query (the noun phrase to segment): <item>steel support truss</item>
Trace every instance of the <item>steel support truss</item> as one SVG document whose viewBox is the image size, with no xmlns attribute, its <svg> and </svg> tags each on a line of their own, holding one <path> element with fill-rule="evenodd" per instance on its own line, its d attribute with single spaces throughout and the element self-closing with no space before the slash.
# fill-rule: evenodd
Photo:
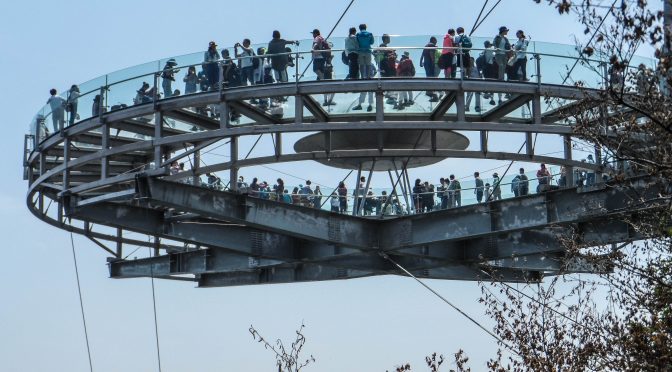
<svg viewBox="0 0 672 372">
<path fill-rule="evenodd" d="M 203 248 L 174 249 L 161 256 L 137 260 L 112 260 L 110 264 L 111 277 L 118 278 L 149 276 L 197 281 L 202 287 L 342 279 L 401 273 L 378 253 L 384 252 L 419 277 L 439 279 L 523 281 L 537 281 L 547 275 L 572 272 L 603 272 L 610 269 L 608 263 L 595 264 L 565 257 L 566 240 L 583 247 L 635 240 L 639 236 L 621 219 L 645 208 L 657 208 L 656 198 L 658 186 L 643 179 L 633 183 L 631 188 L 606 186 L 588 191 L 568 189 L 395 219 L 367 219 L 296 206 L 149 177 L 138 177 L 136 195 L 143 205 L 135 206 L 114 202 L 87 203 L 75 197 L 65 197 L 66 216 L 181 242 L 197 244 Z"/>
</svg>

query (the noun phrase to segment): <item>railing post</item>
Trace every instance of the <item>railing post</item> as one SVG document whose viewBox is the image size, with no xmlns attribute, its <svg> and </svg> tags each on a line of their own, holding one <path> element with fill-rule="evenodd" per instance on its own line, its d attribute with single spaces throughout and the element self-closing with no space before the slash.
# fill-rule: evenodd
<svg viewBox="0 0 672 372">
<path fill-rule="evenodd" d="M 231 165 L 229 170 L 230 174 L 230 181 L 229 186 L 230 190 L 234 191 L 238 191 L 237 183 L 238 173 L 238 167 L 237 163 L 238 159 L 238 137 L 233 135 L 230 139 L 230 153 Z"/>
<path fill-rule="evenodd" d="M 565 160 L 572 160 L 572 150 L 571 135 L 564 135 L 564 156 Z M 566 187 L 574 187 L 574 168 L 569 166 L 565 166 L 566 180 Z"/>
<path fill-rule="evenodd" d="M 303 123 L 303 107 L 304 109 L 303 101 L 303 97 L 302 95 L 298 93 L 298 89 L 297 88 L 297 93 L 295 96 L 295 121 L 294 119 L 295 124 L 299 124 Z"/>
<path fill-rule="evenodd" d="M 154 143 L 158 143 L 158 141 L 162 138 L 163 134 L 163 114 L 160 110 L 155 113 L 155 122 Z M 154 144 L 154 168 L 157 169 L 162 168 L 163 150 L 160 144 Z"/>
<path fill-rule="evenodd" d="M 34 151 L 35 151 L 39 150 L 40 136 L 40 132 L 42 125 L 43 122 L 44 124 L 44 117 L 41 115 L 37 115 L 35 119 L 35 123 L 34 124 L 35 129 L 34 145 L 33 147 Z"/>
<path fill-rule="evenodd" d="M 218 86 L 219 96 L 222 97 L 223 87 L 223 65 L 221 61 L 219 61 L 217 62 L 218 70 Z"/>
<path fill-rule="evenodd" d="M 220 92 L 220 98 L 221 102 L 219 106 L 220 122 L 220 129 L 225 129 L 229 127 L 230 125 L 230 109 L 228 103 L 225 99 L 226 98 L 222 96 Z"/>
<path fill-rule="evenodd" d="M 101 150 L 104 154 L 109 148 L 109 134 L 110 136 L 109 124 L 106 122 L 104 122 L 101 128 Z M 105 154 L 101 159 L 101 179 L 106 179 L 108 175 L 109 161 L 108 157 Z"/>
<path fill-rule="evenodd" d="M 358 170 L 356 179 L 356 183 L 355 192 L 353 206 L 352 215 L 355 216 L 359 214 L 359 203 L 360 205 L 359 198 L 360 182 L 362 166 L 361 161 L 358 168 Z"/>
<path fill-rule="evenodd" d="M 541 56 L 538 54 L 534 54 L 535 63 L 536 73 L 537 84 L 540 88 L 541 84 L 541 68 L 540 64 Z"/>
<path fill-rule="evenodd" d="M 376 101 L 376 122 L 381 122 L 381 124 L 384 120 L 384 92 L 380 89 L 376 91 L 376 97 L 375 95 Z"/>
<path fill-rule="evenodd" d="M 459 54 L 460 58 L 459 57 L 460 63 L 460 80 L 464 80 L 465 71 L 464 70 L 464 55 L 463 50 L 461 45 L 458 50 L 459 50 Z"/>
<path fill-rule="evenodd" d="M 601 165 L 602 163 L 602 154 L 601 147 L 597 144 L 595 144 L 594 147 L 595 164 L 597 165 Z M 595 184 L 602 183 L 603 180 L 602 175 L 603 173 L 600 171 L 595 171 L 595 181 L 594 179 Z"/>
<path fill-rule="evenodd" d="M 100 89 L 99 96 L 99 100 L 98 105 L 99 103 L 98 112 L 98 117 L 101 118 L 103 114 L 105 105 L 105 93 L 106 89 L 105 87 L 101 87 Z"/>
<path fill-rule="evenodd" d="M 116 235 L 117 239 L 116 242 L 116 258 L 122 259 L 121 258 L 123 257 L 123 253 L 122 230 L 121 228 L 117 228 Z"/>
<path fill-rule="evenodd" d="M 299 59 L 300 55 L 298 50 L 297 49 L 295 60 L 295 80 L 297 87 L 300 80 L 299 70 Z M 297 92 L 298 94 L 298 91 Z"/>
<path fill-rule="evenodd" d="M 279 132 L 275 134 L 275 155 L 276 159 L 279 159 L 282 154 L 282 133 Z"/>
<path fill-rule="evenodd" d="M 201 159 L 200 161 L 200 150 L 194 152 L 193 164 L 192 171 L 192 178 L 193 176 L 192 182 L 194 186 L 200 186 L 200 173 L 199 171 Z"/>
<path fill-rule="evenodd" d="M 153 256 L 155 257 L 159 257 L 160 255 L 160 249 L 161 241 L 159 236 L 154 236 L 154 249 Z"/>
<path fill-rule="evenodd" d="M 456 102 L 455 100 L 457 115 L 457 121 L 460 122 L 464 122 L 466 121 L 465 110 L 465 103 L 464 90 L 463 92 L 461 85 L 460 87 L 456 93 Z"/>
<path fill-rule="evenodd" d="M 153 79 L 153 97 L 152 97 L 155 110 L 157 109 L 158 105 L 159 92 L 158 91 L 158 83 L 159 73 L 155 73 Z"/>
<path fill-rule="evenodd" d="M 69 188 L 69 180 L 70 176 L 69 171 L 70 147 L 70 139 L 67 137 L 65 137 L 63 143 L 63 166 L 64 166 L 62 178 L 62 190 L 65 191 Z"/>
<path fill-rule="evenodd" d="M 480 149 L 484 156 L 488 153 L 488 132 L 486 131 L 480 131 Z"/>
</svg>

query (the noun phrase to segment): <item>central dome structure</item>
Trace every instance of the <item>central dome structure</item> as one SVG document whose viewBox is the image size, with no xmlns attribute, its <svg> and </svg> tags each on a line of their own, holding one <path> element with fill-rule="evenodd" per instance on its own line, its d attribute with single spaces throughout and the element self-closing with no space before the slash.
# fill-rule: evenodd
<svg viewBox="0 0 672 372">
<path fill-rule="evenodd" d="M 359 130 L 339 131 L 331 131 L 330 150 L 334 151 L 386 149 L 385 151 L 393 150 L 426 149 L 431 149 L 431 130 L 400 129 L 392 131 Z M 403 162 L 408 162 L 407 168 L 421 167 L 437 163 L 444 159 L 436 157 L 397 157 L 382 156 L 376 158 L 374 171 L 385 171 L 403 168 Z M 469 144 L 467 137 L 453 131 L 436 130 L 436 149 L 465 150 Z M 327 132 L 321 132 L 304 137 L 294 144 L 294 149 L 297 153 L 325 151 L 327 142 Z M 322 164 L 332 167 L 357 170 L 361 163 L 362 169 L 370 170 L 373 163 L 371 156 L 364 158 L 336 158 L 315 160 Z"/>
</svg>

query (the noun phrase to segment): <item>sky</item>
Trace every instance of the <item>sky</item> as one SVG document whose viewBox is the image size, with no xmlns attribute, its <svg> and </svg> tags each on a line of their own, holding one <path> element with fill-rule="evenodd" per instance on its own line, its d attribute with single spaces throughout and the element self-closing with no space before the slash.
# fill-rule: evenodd
<svg viewBox="0 0 672 372">
<path fill-rule="evenodd" d="M 331 29 L 349 1 L 266 1 L 253 4 L 228 1 L 119 1 L 111 2 L 75 0 L 57 3 L 37 0 L 8 2 L 0 16 L 0 71 L 4 72 L 7 89 L 1 91 L 0 107 L 5 115 L 5 133 L 0 140 L 7 170 L 0 198 L 0 224 L 3 240 L 3 266 L 0 272 L 0 369 L 4 371 L 85 371 L 89 370 L 69 233 L 47 225 L 31 215 L 25 204 L 27 184 L 22 178 L 23 139 L 33 114 L 46 102 L 50 87 L 62 89 L 112 71 L 166 57 L 200 51 L 213 39 L 222 47 L 249 37 L 254 43 L 269 41 L 272 30 L 279 29 L 287 39 L 306 39 L 313 28 Z M 364 279 L 313 283 L 197 289 L 189 282 L 155 281 L 162 371 L 250 371 L 274 370 L 274 355 L 252 340 L 248 330 L 251 324 L 267 339 L 281 338 L 289 343 L 300 323 L 305 323 L 306 351 L 318 360 L 305 371 L 385 371 L 407 361 L 421 371 L 425 356 L 435 352 L 449 356 L 462 349 L 470 356 L 473 370 L 480 370 L 497 349 L 491 338 L 409 278 L 389 276 Z M 94 371 L 158 371 L 150 279 L 109 280 L 105 252 L 81 236 L 74 236 Z M 357 0 L 334 33 L 345 36 L 349 27 L 364 22 L 374 34 L 441 35 L 449 28 L 464 25 L 468 30 L 480 9 L 482 2 L 443 1 L 418 5 L 402 1 Z M 582 35 L 582 27 L 570 16 L 559 16 L 553 8 L 527 0 L 504 0 L 474 34 L 493 37 L 500 25 L 524 30 L 536 40 L 569 44 Z M 492 325 L 478 301 L 481 292 L 475 282 L 427 281 L 432 287 L 482 323 Z M 481 162 L 471 167 L 481 169 L 503 164 L 497 162 Z M 296 175 L 296 166 L 288 165 L 281 169 Z M 318 182 L 333 183 L 324 173 Z"/>
</svg>

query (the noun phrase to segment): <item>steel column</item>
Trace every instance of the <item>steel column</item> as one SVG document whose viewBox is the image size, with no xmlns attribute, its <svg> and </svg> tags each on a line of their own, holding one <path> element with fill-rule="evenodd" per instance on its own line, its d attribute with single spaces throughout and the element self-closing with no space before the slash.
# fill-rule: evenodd
<svg viewBox="0 0 672 372">
<path fill-rule="evenodd" d="M 154 136 L 154 141 L 158 143 L 158 142 L 163 136 L 163 111 L 156 111 L 154 119 L 155 123 L 154 127 L 155 131 Z M 161 144 L 154 144 L 154 168 L 157 169 L 161 168 L 162 161 L 163 157 L 163 150 Z"/>
<path fill-rule="evenodd" d="M 238 158 L 238 138 L 239 137 L 235 136 L 230 138 L 230 152 L 231 166 L 229 170 L 229 178 L 230 180 L 229 185 L 229 189 L 235 192 L 238 190 L 237 182 L 238 176 L 238 168 L 237 164 Z"/>
<path fill-rule="evenodd" d="M 572 140 L 570 135 L 566 135 L 563 137 L 564 151 L 564 158 L 567 160 L 572 160 Z M 566 175 L 566 187 L 574 187 L 575 183 L 574 176 L 574 168 L 569 166 L 564 166 Z"/>
</svg>

